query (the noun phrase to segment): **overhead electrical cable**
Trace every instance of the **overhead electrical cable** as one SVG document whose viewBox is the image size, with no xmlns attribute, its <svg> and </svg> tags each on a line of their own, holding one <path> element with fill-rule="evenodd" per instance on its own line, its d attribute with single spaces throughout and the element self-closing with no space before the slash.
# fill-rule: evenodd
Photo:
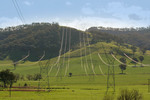
<svg viewBox="0 0 150 100">
<path fill-rule="evenodd" d="M 66 32 L 65 37 L 65 43 L 64 52 L 63 59 L 63 66 L 62 67 L 64 67 L 64 64 L 65 66 L 66 66 L 65 71 L 64 77 L 65 75 L 66 77 L 67 72 L 68 64 L 65 64 L 64 63 L 65 63 L 66 58 L 66 54 L 67 44 L 68 38 L 67 40 L 68 36 L 66 35 L 68 35 L 67 31 L 68 31 L 66 27 L 66 31 L 65 34 Z"/>
<path fill-rule="evenodd" d="M 30 51 L 29 51 L 27 56 L 26 56 L 20 60 L 14 63 L 15 64 L 19 63 L 19 62 L 24 60 L 30 56 Z"/>
<path fill-rule="evenodd" d="M 70 56 L 71 50 L 71 40 L 72 32 L 70 27 L 69 39 L 69 54 L 68 65 L 68 69 L 69 71 L 70 63 L 70 58 L 71 54 Z"/>
<path fill-rule="evenodd" d="M 86 43 L 87 39 L 86 41 L 86 35 L 85 34 L 83 35 L 84 37 L 83 36 L 84 42 L 85 52 L 85 56 L 86 68 L 89 69 L 87 58 L 87 47 Z"/>
<path fill-rule="evenodd" d="M 141 63 L 136 61 L 128 56 L 128 55 L 124 53 L 125 56 L 132 61 L 138 64 L 142 64 L 144 66 L 150 66 L 150 65 Z"/>
<path fill-rule="evenodd" d="M 90 57 L 91 67 L 94 75 L 96 75 L 94 68 L 93 61 L 91 53 L 92 53 L 91 50 L 91 46 L 89 42 L 89 38 L 87 33 L 87 41 L 89 48 Z"/>
<path fill-rule="evenodd" d="M 45 52 L 44 50 L 43 54 L 39 59 L 39 60 L 31 64 L 26 64 L 25 63 L 25 66 L 30 65 L 31 66 L 36 64 L 40 62 L 45 56 Z M 24 64 L 22 65 L 20 66 L 23 66 Z"/>
<path fill-rule="evenodd" d="M 114 65 L 115 59 L 110 58 L 108 55 L 109 54 L 114 52 L 110 51 L 108 54 L 106 51 L 106 49 L 105 49 L 103 44 L 101 44 L 105 54 L 106 58 L 108 62 L 107 67 L 108 65 L 108 69 L 107 82 L 107 87 L 106 94 L 107 94 L 110 87 L 114 88 L 113 89 L 113 92 L 115 92 L 115 71 L 114 67 L 116 67 Z M 100 59 L 100 54 L 99 57 Z M 112 49 L 112 48 L 111 47 L 111 49 Z M 119 50 L 119 49 L 118 48 L 118 50 Z M 110 66 L 110 64 L 111 64 L 111 65 Z"/>
<path fill-rule="evenodd" d="M 123 63 L 112 54 L 111 54 L 114 59 L 121 64 L 128 66 L 132 66 L 134 65 L 130 65 Z M 119 66 L 119 65 L 118 64 L 118 66 Z"/>
<path fill-rule="evenodd" d="M 111 65 L 106 63 L 102 58 L 99 52 L 98 55 L 98 56 L 101 61 L 106 65 L 109 66 L 113 66 Z M 118 66 L 118 65 L 117 64 L 117 66 Z"/>
<path fill-rule="evenodd" d="M 68 59 L 65 71 L 65 75 L 63 76 L 66 76 L 68 69 L 69 71 L 70 61 L 70 56 L 71 44 L 71 29 L 70 27 L 69 36 L 68 34 L 69 38 L 69 41 L 68 39 L 69 43 L 69 44 L 68 48 L 69 46 L 68 54 Z"/>
<path fill-rule="evenodd" d="M 102 74 L 102 75 L 106 77 L 106 76 L 102 70 L 101 66 L 99 64 L 99 69 Z"/>
<path fill-rule="evenodd" d="M 83 68 L 83 61 L 82 48 L 82 36 L 80 31 L 79 35 L 80 43 L 80 56 L 81 64 L 81 68 Z M 83 34 L 83 33 L 82 32 L 82 34 Z"/>
<path fill-rule="evenodd" d="M 26 56 L 19 60 L 15 62 L 7 64 L 0 64 L 1 65 L 11 65 L 14 64 L 12 65 L 17 64 L 20 62 L 24 60 L 30 56 L 30 55 L 29 51 L 28 54 Z"/>
<path fill-rule="evenodd" d="M 25 24 L 26 23 L 22 13 L 18 3 L 17 4 L 17 0 L 12 0 L 14 6 L 20 19 L 23 24 Z"/>
<path fill-rule="evenodd" d="M 48 76 L 50 74 L 54 66 L 57 66 L 60 60 L 62 49 L 63 42 L 64 36 L 64 27 L 61 29 L 63 29 L 61 41 L 60 44 L 61 42 L 59 53 L 57 61 L 56 60 L 55 64 L 52 65 L 48 72 Z"/>
<path fill-rule="evenodd" d="M 61 41 L 62 39 L 61 43 L 61 47 L 59 53 L 59 59 L 57 63 L 56 62 L 58 70 L 57 71 L 55 76 L 57 76 L 60 69 L 60 65 L 58 64 L 60 61 L 60 59 L 62 52 L 64 41 L 64 26 L 63 29 L 62 37 Z M 52 68 L 52 67 L 51 66 L 51 68 Z M 51 71 L 51 70 L 50 69 L 50 71 Z"/>
<path fill-rule="evenodd" d="M 84 59 L 85 59 L 84 63 L 84 67 L 86 75 L 88 76 L 88 71 L 87 73 L 88 68 L 87 57 L 86 51 L 87 53 L 86 49 L 85 38 L 85 32 L 83 35 L 83 41 L 84 53 Z"/>
</svg>

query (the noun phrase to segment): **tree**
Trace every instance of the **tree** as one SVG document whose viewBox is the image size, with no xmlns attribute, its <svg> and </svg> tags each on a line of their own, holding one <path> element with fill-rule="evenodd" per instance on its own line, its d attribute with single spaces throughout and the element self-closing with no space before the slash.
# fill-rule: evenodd
<svg viewBox="0 0 150 100">
<path fill-rule="evenodd" d="M 131 49 L 133 53 L 133 58 L 136 51 L 137 48 L 134 46 L 132 46 Z"/>
<path fill-rule="evenodd" d="M 122 58 L 119 59 L 121 62 L 126 64 L 126 59 L 122 57 Z"/>
<path fill-rule="evenodd" d="M 6 70 L 2 70 L 0 73 L 0 81 L 3 82 L 5 88 L 6 87 L 8 86 L 6 85 L 10 85 L 10 89 L 12 87 L 13 83 L 15 83 L 17 81 L 16 76 L 13 72 L 9 72 L 11 71 L 7 69 Z"/>
<path fill-rule="evenodd" d="M 141 67 L 142 67 L 142 63 L 144 59 L 144 57 L 143 56 L 139 56 L 139 59 L 141 63 Z"/>
<path fill-rule="evenodd" d="M 138 61 L 138 59 L 134 57 L 131 59 L 135 60 L 130 62 L 134 64 L 135 64 L 135 68 Z"/>
<path fill-rule="evenodd" d="M 69 73 L 69 77 L 72 77 L 72 73 Z"/>
<path fill-rule="evenodd" d="M 123 75 L 123 71 L 126 70 L 126 59 L 122 57 L 123 58 L 118 59 L 124 64 L 120 64 L 119 66 L 122 72 Z"/>
<path fill-rule="evenodd" d="M 123 75 L 123 71 L 126 70 L 126 65 L 122 64 L 119 65 L 119 66 L 122 72 Z"/>
<path fill-rule="evenodd" d="M 143 55 L 146 53 L 147 49 L 148 48 L 144 47 L 139 49 L 142 51 Z"/>
</svg>

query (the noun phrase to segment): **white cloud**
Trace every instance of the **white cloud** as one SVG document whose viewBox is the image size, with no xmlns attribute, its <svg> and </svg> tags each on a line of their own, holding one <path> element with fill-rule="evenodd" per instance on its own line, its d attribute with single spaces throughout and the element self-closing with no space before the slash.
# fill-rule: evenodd
<svg viewBox="0 0 150 100">
<path fill-rule="evenodd" d="M 125 19 L 136 20 L 132 18 L 131 17 L 131 15 L 135 15 L 137 16 L 133 16 L 132 17 L 136 17 L 141 19 L 142 20 L 149 19 L 150 17 L 149 18 L 150 14 L 150 11 L 149 10 L 145 10 L 141 7 L 139 6 L 131 5 L 129 6 L 128 4 L 128 6 L 123 3 L 119 2 L 110 2 L 112 3 L 108 3 L 108 5 L 102 10 L 106 13 L 110 13 L 113 15 L 111 16 L 117 17 L 121 19 L 127 20 Z"/>
<path fill-rule="evenodd" d="M 30 6 L 34 3 L 28 1 L 24 1 L 24 4 L 28 6 Z"/>
<path fill-rule="evenodd" d="M 16 17 L 12 18 L 2 17 L 0 19 L 0 28 L 6 28 L 4 27 L 14 26 L 22 24 L 22 22 Z"/>
<path fill-rule="evenodd" d="M 77 18 L 68 20 L 61 19 L 57 20 L 60 24 L 61 25 L 69 26 L 79 29 L 84 30 L 90 27 L 94 26 L 98 26 L 111 27 L 119 28 L 124 27 L 141 27 L 145 26 L 145 27 L 150 23 L 144 23 L 141 21 L 136 21 L 124 20 L 120 20 L 111 18 L 107 18 L 93 17 L 79 17 L 81 18 Z"/>
<path fill-rule="evenodd" d="M 72 5 L 72 3 L 68 1 L 66 3 L 67 7 L 68 6 Z"/>
<path fill-rule="evenodd" d="M 134 20 L 121 20 L 112 18 L 108 18 L 92 17 L 84 17 L 72 18 L 68 18 L 52 17 L 54 18 L 50 17 L 49 18 L 47 17 L 43 18 L 39 17 L 34 17 L 34 18 L 26 20 L 27 24 L 31 24 L 33 22 L 49 22 L 49 23 L 53 22 L 57 22 L 61 25 L 67 26 L 79 29 L 84 30 L 90 27 L 96 26 L 113 27 L 121 27 L 119 28 L 124 27 L 145 27 L 149 25 L 149 21 L 145 22 L 144 22 L 141 20 L 138 21 Z M 14 26 L 22 24 L 20 20 L 19 19 L 15 17 L 16 18 L 7 18 L 3 17 L 5 18 L 0 18 L 0 28 L 4 28 L 10 26 Z"/>
</svg>

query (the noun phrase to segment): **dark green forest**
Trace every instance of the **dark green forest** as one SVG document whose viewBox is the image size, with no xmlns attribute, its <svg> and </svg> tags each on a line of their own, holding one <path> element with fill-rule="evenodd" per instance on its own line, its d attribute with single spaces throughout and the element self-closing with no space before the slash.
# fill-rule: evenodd
<svg viewBox="0 0 150 100">
<path fill-rule="evenodd" d="M 64 41 L 62 42 L 66 41 L 66 38 L 71 37 L 71 42 L 70 44 L 72 49 L 74 49 L 78 46 L 75 45 L 79 44 L 79 34 L 84 32 L 79 31 L 79 30 L 63 26 L 59 26 L 59 24 L 57 23 L 33 23 L 30 25 L 23 25 L 15 27 L 9 27 L 4 29 L 0 31 L 0 59 L 2 60 L 6 58 L 7 57 L 12 60 L 15 61 L 16 61 L 22 58 L 28 54 L 29 51 L 30 53 L 30 57 L 26 60 L 34 61 L 38 60 L 43 54 L 44 50 L 46 54 L 47 55 L 43 58 L 46 59 L 58 56 L 58 52 L 59 52 L 62 39 L 62 34 L 64 34 Z M 66 51 L 61 51 L 63 52 L 67 52 L 68 48 L 68 45 L 66 48 Z M 70 34 L 71 32 L 71 36 Z M 69 41 L 68 39 L 67 41 Z"/>
<path fill-rule="evenodd" d="M 103 27 L 92 27 L 90 28 L 86 31 L 91 32 L 92 32 L 96 34 L 97 33 L 106 33 L 110 35 L 114 35 L 118 37 L 119 37 L 120 41 L 121 40 L 120 42 L 128 43 L 129 44 L 140 47 L 142 49 L 149 49 L 150 51 L 150 27 L 146 27 L 130 28 L 119 28 Z"/>
<path fill-rule="evenodd" d="M 129 29 L 130 28 L 119 29 L 99 27 L 92 27 L 85 31 L 86 32 L 69 27 L 63 26 L 61 26 L 57 23 L 33 23 L 31 24 L 25 25 L 21 25 L 14 27 L 8 27 L 4 29 L 0 29 L 0 60 L 3 60 L 7 58 L 16 61 L 24 57 L 30 52 L 30 56 L 26 60 L 32 61 L 36 61 L 42 56 L 44 51 L 45 51 L 46 55 L 43 59 L 47 59 L 55 57 L 59 55 L 59 51 L 61 46 L 62 41 L 63 43 L 63 48 L 66 44 L 66 48 L 61 52 L 63 53 L 67 52 L 69 49 L 69 40 L 70 42 L 71 40 L 70 45 L 71 50 L 75 50 L 79 48 L 80 42 L 80 41 L 83 42 L 83 37 L 88 35 L 90 44 L 94 44 L 98 42 L 105 42 L 110 43 L 108 42 L 114 41 L 118 43 L 119 44 L 124 45 L 124 43 L 127 43 L 144 48 L 150 49 L 150 39 L 149 41 L 150 33 L 149 35 L 150 30 L 149 28 Z M 63 37 L 63 42 L 62 40 Z M 85 42 L 87 41 L 86 39 Z"/>
</svg>

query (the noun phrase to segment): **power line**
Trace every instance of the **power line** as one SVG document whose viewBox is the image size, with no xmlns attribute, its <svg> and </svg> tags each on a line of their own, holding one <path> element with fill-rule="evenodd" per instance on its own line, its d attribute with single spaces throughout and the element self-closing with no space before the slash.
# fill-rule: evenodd
<svg viewBox="0 0 150 100">
<path fill-rule="evenodd" d="M 107 87 L 106 94 L 108 93 L 110 86 L 113 90 L 113 94 L 115 91 L 115 76 L 114 63 L 115 59 L 111 59 L 108 55 L 108 53 L 106 53 L 106 51 L 103 44 L 102 43 L 102 47 L 104 51 L 106 58 L 108 62 L 108 69 L 107 82 Z M 113 66 L 110 66 L 111 65 Z"/>
<path fill-rule="evenodd" d="M 87 56 L 86 52 L 87 52 L 86 48 L 85 39 L 85 32 L 83 35 L 83 39 L 84 51 L 84 58 L 85 60 L 84 67 L 87 77 L 88 75 L 88 71 L 87 73 L 88 67 Z"/>
<path fill-rule="evenodd" d="M 12 2 L 15 8 L 20 19 L 23 24 L 27 23 L 26 22 L 24 18 L 20 8 L 18 2 L 17 4 L 17 0 L 12 0 Z"/>
<path fill-rule="evenodd" d="M 89 48 L 90 57 L 92 72 L 93 70 L 94 75 L 96 75 L 94 68 L 92 55 L 91 54 L 91 46 L 89 42 L 89 38 L 87 33 L 87 41 Z"/>
<path fill-rule="evenodd" d="M 70 61 L 70 56 L 71 44 L 71 29 L 70 27 L 69 36 L 69 45 L 68 58 L 67 64 L 68 63 L 66 66 L 65 73 L 64 77 L 65 76 L 66 76 L 68 69 L 69 71 Z"/>
<path fill-rule="evenodd" d="M 26 59 L 30 56 L 30 52 L 28 50 L 28 54 L 26 56 L 15 62 L 7 64 L 0 64 L 1 65 L 13 65 L 11 64 L 15 65 L 22 61 Z"/>
<path fill-rule="evenodd" d="M 132 61 L 138 64 L 142 64 L 144 66 L 150 66 L 150 65 L 146 64 L 143 64 L 138 62 L 131 58 L 126 54 L 124 52 L 124 56 L 125 56 Z"/>
<path fill-rule="evenodd" d="M 60 59 L 62 52 L 64 41 L 64 26 L 63 28 L 62 38 L 61 41 L 61 45 L 59 53 L 59 59 L 57 65 L 58 70 L 57 71 L 55 76 L 57 76 L 60 68 L 60 64 L 58 67 L 58 63 L 60 62 Z"/>
</svg>

